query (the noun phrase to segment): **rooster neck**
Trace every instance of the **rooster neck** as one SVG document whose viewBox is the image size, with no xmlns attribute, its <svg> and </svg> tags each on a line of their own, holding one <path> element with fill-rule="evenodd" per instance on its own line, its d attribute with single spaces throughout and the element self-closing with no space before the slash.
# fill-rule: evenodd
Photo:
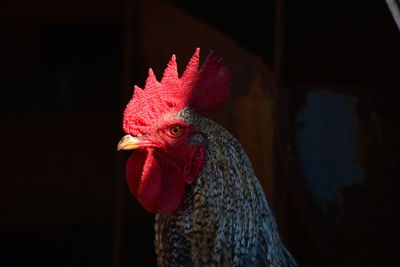
<svg viewBox="0 0 400 267">
<path fill-rule="evenodd" d="M 192 184 L 187 186 L 183 201 L 180 206 L 174 213 L 166 215 L 156 215 L 155 231 L 156 235 L 155 244 L 160 266 L 184 266 L 188 265 L 201 266 L 207 265 L 244 266 L 251 266 L 267 262 L 274 263 L 278 266 L 286 266 L 278 262 L 283 256 L 285 250 L 280 241 L 275 221 L 271 214 L 262 188 L 252 169 L 250 161 L 239 143 L 226 129 L 211 121 L 195 114 L 187 110 L 181 114 L 182 118 L 207 136 L 207 144 L 206 163 L 197 180 Z"/>
</svg>

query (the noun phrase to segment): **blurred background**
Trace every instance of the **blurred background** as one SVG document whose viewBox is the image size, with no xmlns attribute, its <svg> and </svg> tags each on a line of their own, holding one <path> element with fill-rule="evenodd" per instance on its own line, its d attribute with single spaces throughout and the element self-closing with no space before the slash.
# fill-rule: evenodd
<svg viewBox="0 0 400 267">
<path fill-rule="evenodd" d="M 153 215 L 146 212 L 129 193 L 124 178 L 124 164 L 129 153 L 114 151 L 122 134 L 121 123 L 123 109 L 132 94 L 133 85 L 143 86 L 150 66 L 160 78 L 171 55 L 176 53 L 181 73 L 196 47 L 201 47 L 203 60 L 210 49 L 223 58 L 233 77 L 232 97 L 218 110 L 205 114 L 233 132 L 248 152 L 277 219 L 284 242 L 293 253 L 301 266 L 391 266 L 396 257 L 400 222 L 398 216 L 400 165 L 400 93 L 400 32 L 385 1 L 295 1 L 271 0 L 259 2 L 158 0 L 141 1 L 127 0 L 48 1 L 4 0 L 0 2 L 0 86 L 1 90 L 0 121 L 1 170 L 0 189 L 0 266 L 155 266 L 153 239 Z"/>
</svg>

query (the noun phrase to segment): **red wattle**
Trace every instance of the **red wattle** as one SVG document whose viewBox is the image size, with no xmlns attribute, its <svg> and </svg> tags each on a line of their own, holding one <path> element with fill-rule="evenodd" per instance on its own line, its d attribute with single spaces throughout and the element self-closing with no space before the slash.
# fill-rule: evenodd
<svg viewBox="0 0 400 267">
<path fill-rule="evenodd" d="M 126 167 L 126 173 L 128 185 L 132 193 L 147 211 L 154 213 L 168 214 L 173 212 L 180 204 L 183 198 L 185 187 L 185 180 L 183 172 L 175 164 L 156 155 L 153 150 L 149 149 L 148 151 L 135 151 L 128 159 Z"/>
</svg>

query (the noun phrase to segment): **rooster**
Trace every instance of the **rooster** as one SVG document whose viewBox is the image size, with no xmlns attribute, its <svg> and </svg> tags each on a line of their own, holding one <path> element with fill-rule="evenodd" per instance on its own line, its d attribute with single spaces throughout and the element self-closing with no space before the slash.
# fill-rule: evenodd
<svg viewBox="0 0 400 267">
<path fill-rule="evenodd" d="M 171 58 L 160 82 L 156 78 L 151 68 L 144 89 L 135 86 L 133 95 L 124 112 L 123 121 L 123 128 L 126 134 L 118 144 L 118 150 L 135 150 L 130 156 L 126 165 L 127 182 L 131 192 L 146 210 L 156 214 L 155 225 L 155 246 L 159 266 L 296 266 L 295 260 L 281 242 L 275 220 L 269 208 L 262 188 L 254 173 L 248 157 L 239 143 L 226 129 L 210 120 L 200 116 L 197 112 L 215 109 L 228 97 L 231 83 L 229 73 L 222 60 L 215 57 L 210 53 L 199 70 L 199 48 L 197 48 L 181 77 L 179 79 L 175 55 Z"/>
</svg>

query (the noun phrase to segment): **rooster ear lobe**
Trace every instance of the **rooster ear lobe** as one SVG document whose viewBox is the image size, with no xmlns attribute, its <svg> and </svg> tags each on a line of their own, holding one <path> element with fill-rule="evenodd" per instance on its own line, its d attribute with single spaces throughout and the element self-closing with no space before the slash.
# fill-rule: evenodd
<svg viewBox="0 0 400 267">
<path fill-rule="evenodd" d="M 190 184 L 196 180 L 204 166 L 205 162 L 205 150 L 203 146 L 201 145 L 196 145 L 192 153 L 190 158 L 191 162 L 186 166 L 184 172 L 185 178 L 185 182 L 186 184 Z"/>
</svg>

